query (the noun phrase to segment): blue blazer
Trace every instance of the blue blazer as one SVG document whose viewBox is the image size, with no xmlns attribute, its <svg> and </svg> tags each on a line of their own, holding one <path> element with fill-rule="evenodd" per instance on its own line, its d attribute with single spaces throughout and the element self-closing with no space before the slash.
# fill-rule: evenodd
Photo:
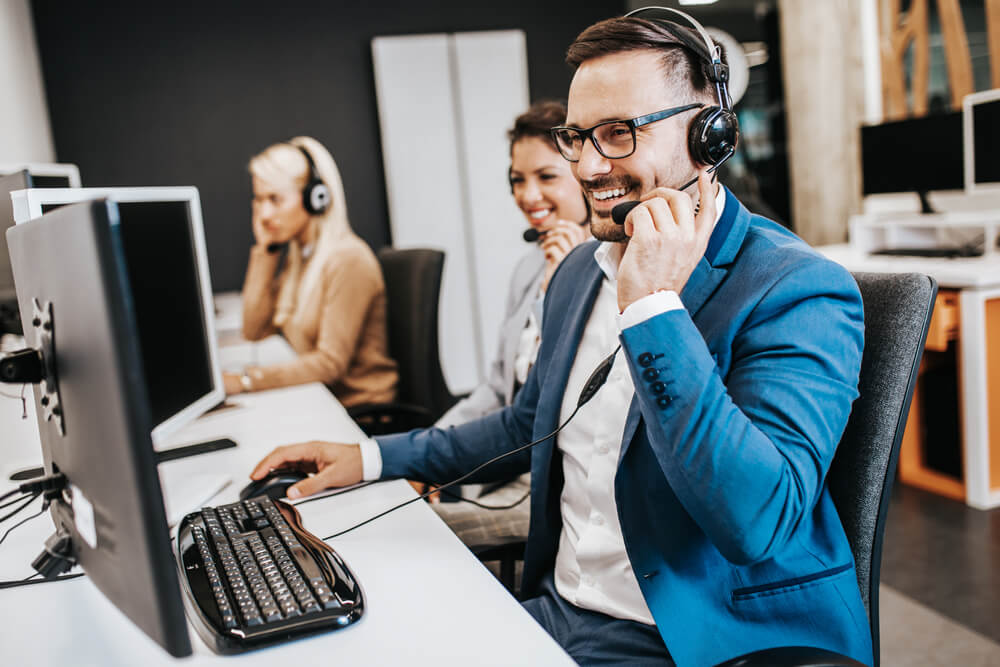
<svg viewBox="0 0 1000 667">
<path fill-rule="evenodd" d="M 770 220 L 750 214 L 727 189 L 725 208 L 704 255 L 680 296 L 686 308 L 661 314 L 625 330 L 620 337 L 636 389 L 624 432 L 614 491 L 628 557 L 661 636 L 677 665 L 711 665 L 754 650 L 781 645 L 805 645 L 831 649 L 871 665 L 872 651 L 868 618 L 860 596 L 852 553 L 824 480 L 856 395 L 863 341 L 863 309 L 857 285 L 846 270 L 818 255 L 796 236 Z M 539 356 L 526 383 L 510 407 L 476 421 L 446 430 L 428 429 L 379 439 L 384 476 L 445 482 L 500 454 L 556 430 L 568 374 L 603 276 L 593 257 L 595 242 L 579 246 L 561 264 L 547 290 Z M 561 527 L 562 463 L 557 443 L 551 439 L 483 470 L 473 482 L 509 478 L 530 468 L 532 474 L 531 519 L 521 590 L 529 597 L 554 565 Z"/>
</svg>

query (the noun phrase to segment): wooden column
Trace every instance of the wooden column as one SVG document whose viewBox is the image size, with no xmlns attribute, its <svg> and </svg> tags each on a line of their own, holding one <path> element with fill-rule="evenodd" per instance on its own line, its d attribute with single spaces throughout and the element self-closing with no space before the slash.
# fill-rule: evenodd
<svg viewBox="0 0 1000 667">
<path fill-rule="evenodd" d="M 961 109 L 963 97 L 975 91 L 968 41 L 958 0 L 937 0 L 938 11 L 944 43 L 951 101 L 953 109 Z"/>
<path fill-rule="evenodd" d="M 794 231 L 812 245 L 846 242 L 848 217 L 860 207 L 860 174 L 859 129 L 864 112 L 864 80 L 860 19 L 863 0 L 778 0 L 781 25 L 783 75 L 785 86 Z"/>
</svg>

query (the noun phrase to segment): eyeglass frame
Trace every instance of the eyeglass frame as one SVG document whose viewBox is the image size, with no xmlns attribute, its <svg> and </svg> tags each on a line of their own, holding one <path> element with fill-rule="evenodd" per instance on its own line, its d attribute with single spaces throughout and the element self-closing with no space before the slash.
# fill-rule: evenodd
<svg viewBox="0 0 1000 667">
<path fill-rule="evenodd" d="M 636 129 L 654 122 L 668 118 L 693 109 L 706 107 L 705 103 L 692 103 L 670 108 L 628 119 L 620 119 L 604 121 L 586 129 L 569 126 L 557 126 L 550 129 L 550 134 L 561 156 L 569 162 L 578 162 L 580 158 L 570 159 L 563 151 L 556 133 L 561 130 L 571 130 L 580 134 L 582 138 L 581 147 L 581 155 L 583 146 L 588 138 L 600 154 L 607 159 L 621 159 L 631 156 L 635 151 L 637 146 Z M 629 127 L 632 139 L 632 150 L 624 155 L 613 157 L 606 154 L 594 137 L 594 131 L 600 127 L 619 123 L 624 123 Z"/>
</svg>

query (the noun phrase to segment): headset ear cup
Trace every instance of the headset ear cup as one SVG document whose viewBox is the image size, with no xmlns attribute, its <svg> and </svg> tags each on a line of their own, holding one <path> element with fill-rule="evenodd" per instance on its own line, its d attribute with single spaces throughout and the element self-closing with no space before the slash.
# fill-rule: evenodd
<svg viewBox="0 0 1000 667">
<path fill-rule="evenodd" d="M 329 206 L 331 198 L 329 190 L 323 182 L 315 178 L 309 182 L 303 190 L 303 205 L 306 211 L 311 215 L 319 215 L 325 212 Z"/>
<path fill-rule="evenodd" d="M 734 151 L 738 142 L 738 122 L 735 114 L 718 106 L 713 106 L 705 109 L 697 115 L 690 126 L 688 140 L 691 157 L 695 162 L 705 166 L 714 166 L 730 156 Z"/>
</svg>

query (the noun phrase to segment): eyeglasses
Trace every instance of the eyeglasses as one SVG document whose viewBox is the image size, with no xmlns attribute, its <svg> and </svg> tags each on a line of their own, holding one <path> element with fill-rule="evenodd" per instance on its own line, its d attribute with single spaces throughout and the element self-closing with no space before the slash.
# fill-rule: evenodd
<svg viewBox="0 0 1000 667">
<path fill-rule="evenodd" d="M 564 126 L 555 127 L 549 130 L 562 156 L 571 163 L 579 161 L 585 141 L 589 137 L 597 151 L 603 156 L 609 159 L 618 159 L 630 156 L 636 149 L 636 128 L 667 118 L 692 109 L 704 107 L 703 103 L 693 103 L 671 108 L 630 119 L 606 121 L 587 129 Z"/>
</svg>

